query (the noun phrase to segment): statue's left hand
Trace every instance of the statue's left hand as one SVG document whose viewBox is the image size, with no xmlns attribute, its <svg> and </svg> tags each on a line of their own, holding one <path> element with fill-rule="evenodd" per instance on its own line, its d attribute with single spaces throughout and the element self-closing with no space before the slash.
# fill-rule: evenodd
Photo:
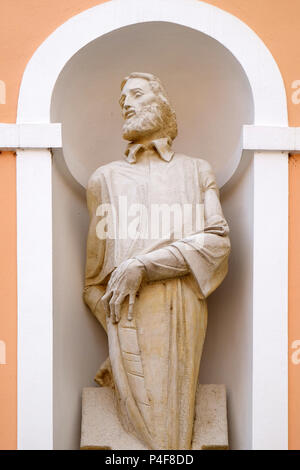
<svg viewBox="0 0 300 470">
<path fill-rule="evenodd" d="M 122 304 L 127 296 L 129 296 L 128 321 L 133 319 L 133 306 L 135 302 L 136 296 L 145 275 L 145 269 L 142 263 L 135 259 L 129 259 L 124 262 L 117 268 L 113 272 L 108 283 L 105 295 L 102 298 L 102 302 L 107 316 L 111 318 L 112 322 L 116 323 L 120 321 Z"/>
</svg>

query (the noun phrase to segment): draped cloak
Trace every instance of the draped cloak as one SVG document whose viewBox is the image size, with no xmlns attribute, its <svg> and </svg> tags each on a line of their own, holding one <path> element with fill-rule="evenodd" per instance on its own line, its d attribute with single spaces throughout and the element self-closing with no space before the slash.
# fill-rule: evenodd
<svg viewBox="0 0 300 470">
<path fill-rule="evenodd" d="M 156 149 L 144 151 L 138 160 L 130 158 L 100 167 L 91 177 L 88 185 L 87 200 L 90 216 L 90 225 L 87 244 L 87 255 L 84 300 L 106 330 L 108 335 L 110 360 L 119 417 L 125 429 L 135 435 L 151 449 L 190 449 L 192 441 L 196 387 L 207 322 L 206 297 L 217 288 L 226 275 L 230 245 L 228 234 L 229 230 L 220 205 L 218 189 L 210 165 L 204 160 L 166 151 L 157 145 Z M 179 251 L 189 269 L 189 274 L 161 281 L 143 282 L 134 306 L 134 320 L 127 320 L 128 300 L 122 306 L 121 322 L 114 324 L 106 318 L 100 301 L 112 271 L 124 261 L 136 257 L 151 262 L 151 255 L 164 246 Z M 147 225 L 144 213 L 135 218 L 134 223 L 140 231 L 136 237 L 118 237 L 118 225 L 125 212 L 124 198 L 120 207 L 120 196 L 126 196 L 127 209 L 132 218 L 136 213 L 130 211 L 135 203 L 150 210 L 153 205 L 167 204 L 182 208 L 186 205 L 202 207 L 203 221 L 195 224 L 195 211 L 189 212 L 182 225 L 183 233 L 179 234 L 174 222 L 170 221 L 169 230 L 162 238 L 152 238 L 149 229 L 150 214 Z M 99 211 L 100 204 L 110 204 L 114 209 L 114 217 L 109 218 L 109 224 L 113 226 L 114 237 L 99 238 L 97 228 L 103 212 Z"/>
</svg>

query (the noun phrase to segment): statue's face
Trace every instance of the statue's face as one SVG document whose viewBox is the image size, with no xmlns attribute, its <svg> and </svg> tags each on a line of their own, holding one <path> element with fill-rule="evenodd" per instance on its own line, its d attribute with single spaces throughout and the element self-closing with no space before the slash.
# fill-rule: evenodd
<svg viewBox="0 0 300 470">
<path fill-rule="evenodd" d="M 132 78 L 127 81 L 123 88 L 120 99 L 120 103 L 122 110 L 122 114 L 125 121 L 123 128 L 123 138 L 127 140 L 136 142 L 146 137 L 156 136 L 163 127 L 163 119 L 161 107 L 161 104 L 157 96 L 152 90 L 149 81 L 141 78 Z"/>
<path fill-rule="evenodd" d="M 139 114 L 144 107 L 153 103 L 157 100 L 156 96 L 153 92 L 148 81 L 144 79 L 140 78 L 134 78 L 128 80 L 125 85 L 122 91 L 120 99 L 120 104 L 122 109 L 122 113 L 125 120 L 129 119 L 134 115 Z"/>
</svg>

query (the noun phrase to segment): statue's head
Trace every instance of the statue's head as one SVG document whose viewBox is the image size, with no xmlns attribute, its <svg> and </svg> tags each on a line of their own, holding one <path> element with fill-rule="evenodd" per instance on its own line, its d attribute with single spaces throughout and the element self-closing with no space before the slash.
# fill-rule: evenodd
<svg viewBox="0 0 300 470">
<path fill-rule="evenodd" d="M 123 128 L 123 138 L 128 141 L 137 142 L 147 139 L 155 139 L 168 137 L 174 140 L 177 135 L 177 128 L 176 115 L 170 104 L 169 100 L 161 82 L 158 78 L 151 74 L 145 73 L 133 73 L 124 79 L 121 85 L 121 92 L 120 103 L 122 110 L 122 114 L 125 120 Z"/>
</svg>

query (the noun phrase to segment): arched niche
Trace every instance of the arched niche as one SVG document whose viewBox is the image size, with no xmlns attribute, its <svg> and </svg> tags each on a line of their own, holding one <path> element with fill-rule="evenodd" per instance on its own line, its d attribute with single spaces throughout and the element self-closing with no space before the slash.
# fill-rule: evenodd
<svg viewBox="0 0 300 470">
<path fill-rule="evenodd" d="M 76 446 L 74 420 L 77 415 L 77 433 L 79 428 L 80 408 L 79 399 L 83 386 L 91 384 L 91 380 L 101 362 L 107 356 L 107 342 L 100 325 L 89 318 L 81 299 L 84 265 L 84 247 L 88 224 L 84 189 L 89 177 L 96 168 L 111 161 L 122 158 L 126 145 L 121 136 L 122 122 L 119 105 L 120 81 L 132 71 L 152 72 L 161 78 L 167 89 L 178 116 L 179 135 L 174 144 L 174 150 L 209 160 L 215 170 L 220 186 L 229 180 L 239 163 L 242 151 L 240 140 L 243 124 L 253 124 L 254 114 L 252 92 L 245 72 L 233 55 L 217 41 L 198 31 L 172 23 L 148 22 L 118 29 L 91 42 L 72 57 L 61 72 L 54 88 L 51 110 L 51 121 L 62 123 L 63 137 L 63 149 L 54 152 L 53 190 L 54 238 L 54 439 L 55 447 Z M 251 171 L 248 167 L 223 199 L 224 209 L 230 223 L 233 243 L 232 270 L 224 287 L 210 298 L 209 326 L 200 379 L 204 383 L 226 383 L 228 390 L 231 446 L 246 448 L 250 445 L 251 415 L 248 410 L 251 399 L 251 258 L 252 230 L 247 224 L 251 219 Z M 236 213 L 235 205 L 243 193 L 245 213 Z M 233 302 L 232 291 L 239 297 L 239 309 Z M 232 338 L 238 330 L 239 338 L 233 348 Z M 236 410 L 241 408 L 245 411 L 241 416 Z"/>
<path fill-rule="evenodd" d="M 232 176 L 240 161 L 242 152 L 241 139 L 242 125 L 254 123 L 254 108 L 250 84 L 241 65 L 227 49 L 214 39 L 198 31 L 172 23 L 160 22 L 148 22 L 125 27 L 104 35 L 90 43 L 74 55 L 61 72 L 54 88 L 51 110 L 51 122 L 62 122 L 63 149 L 64 157 L 70 172 L 79 183 L 85 188 L 89 177 L 100 164 L 104 164 L 121 157 L 126 147 L 121 135 L 122 121 L 118 101 L 120 90 L 120 81 L 132 71 L 147 71 L 159 76 L 164 83 L 176 111 L 180 131 L 173 147 L 178 151 L 197 157 L 208 158 L 215 170 L 219 185 L 223 186 Z"/>
</svg>

